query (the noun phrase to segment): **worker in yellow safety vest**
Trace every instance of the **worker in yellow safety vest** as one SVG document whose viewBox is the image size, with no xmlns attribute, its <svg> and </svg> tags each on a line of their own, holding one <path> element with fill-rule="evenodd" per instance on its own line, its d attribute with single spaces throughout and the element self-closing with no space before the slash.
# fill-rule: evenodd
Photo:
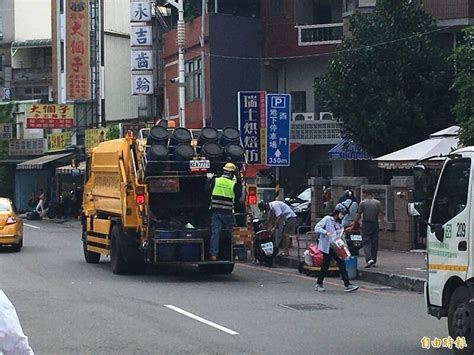
<svg viewBox="0 0 474 355">
<path fill-rule="evenodd" d="M 214 179 L 211 181 L 210 190 L 212 191 L 211 202 L 211 213 L 212 211 L 211 226 L 210 255 L 210 261 L 216 261 L 219 253 L 219 241 L 221 229 L 225 229 L 231 231 L 235 224 L 234 205 L 235 201 L 239 201 L 242 193 L 240 178 L 240 175 L 236 166 L 232 163 L 227 163 L 224 167 L 223 175 Z"/>
</svg>

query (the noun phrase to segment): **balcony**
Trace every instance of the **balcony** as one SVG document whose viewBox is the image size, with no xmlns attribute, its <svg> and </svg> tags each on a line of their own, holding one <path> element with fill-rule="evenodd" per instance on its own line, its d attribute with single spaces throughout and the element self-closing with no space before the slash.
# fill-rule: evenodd
<svg viewBox="0 0 474 355">
<path fill-rule="evenodd" d="M 52 81 L 52 67 L 43 67 L 41 68 L 18 68 L 12 70 L 12 75 L 13 81 L 18 82 L 35 82 Z"/>
<path fill-rule="evenodd" d="M 339 143 L 341 139 L 341 124 L 332 120 L 308 120 L 304 121 L 291 121 L 291 142 L 309 145 L 330 145 Z"/>
<path fill-rule="evenodd" d="M 318 45 L 337 44 L 341 43 L 343 34 L 343 23 L 331 23 L 327 24 L 305 25 L 295 26 L 298 30 L 298 46 L 313 46 Z"/>
</svg>

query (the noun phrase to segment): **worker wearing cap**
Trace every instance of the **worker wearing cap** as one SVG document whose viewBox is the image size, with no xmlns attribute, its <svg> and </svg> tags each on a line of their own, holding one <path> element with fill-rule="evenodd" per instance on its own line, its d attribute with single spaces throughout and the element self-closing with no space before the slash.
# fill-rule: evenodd
<svg viewBox="0 0 474 355">
<path fill-rule="evenodd" d="M 239 201 L 241 194 L 241 185 L 237 167 L 232 163 L 227 163 L 224 167 L 223 175 L 212 180 L 210 188 L 212 192 L 211 201 L 211 209 L 212 213 L 211 226 L 210 257 L 210 261 L 216 261 L 219 253 L 219 241 L 220 233 L 223 228 L 231 231 L 235 224 L 234 205 L 235 201 Z M 233 180 L 235 176 L 236 181 Z"/>
</svg>

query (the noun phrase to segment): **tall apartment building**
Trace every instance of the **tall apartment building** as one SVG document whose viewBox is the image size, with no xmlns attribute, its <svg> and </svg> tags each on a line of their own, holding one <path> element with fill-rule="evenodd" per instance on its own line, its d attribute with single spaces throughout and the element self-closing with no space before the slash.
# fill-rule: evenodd
<svg viewBox="0 0 474 355">
<path fill-rule="evenodd" d="M 50 0 L 38 0 L 33 2 L 25 0 L 5 0 L 1 2 L 0 11 L 0 85 L 3 99 L 3 88 L 9 88 L 11 92 L 11 98 L 6 97 L 5 101 L 10 99 L 19 100 L 30 100 L 35 99 L 48 102 L 51 97 L 52 75 L 51 41 Z"/>
</svg>

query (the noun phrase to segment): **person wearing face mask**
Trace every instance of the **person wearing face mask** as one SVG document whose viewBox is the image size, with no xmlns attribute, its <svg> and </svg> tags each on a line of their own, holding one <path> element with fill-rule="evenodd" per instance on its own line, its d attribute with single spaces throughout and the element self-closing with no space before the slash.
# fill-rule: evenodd
<svg viewBox="0 0 474 355">
<path fill-rule="evenodd" d="M 334 209 L 333 213 L 322 218 L 315 226 L 315 232 L 319 234 L 318 248 L 323 254 L 323 263 L 318 278 L 317 282 L 314 288 L 317 291 L 321 292 L 325 291 L 323 284 L 324 279 L 327 274 L 330 264 L 331 258 L 335 260 L 339 268 L 342 279 L 345 287 L 344 292 L 350 292 L 355 291 L 360 287 L 350 284 L 346 268 L 345 263 L 330 246 L 331 242 L 340 236 L 342 229 L 341 222 L 344 217 L 346 209 L 342 204 L 337 204 Z"/>
</svg>

